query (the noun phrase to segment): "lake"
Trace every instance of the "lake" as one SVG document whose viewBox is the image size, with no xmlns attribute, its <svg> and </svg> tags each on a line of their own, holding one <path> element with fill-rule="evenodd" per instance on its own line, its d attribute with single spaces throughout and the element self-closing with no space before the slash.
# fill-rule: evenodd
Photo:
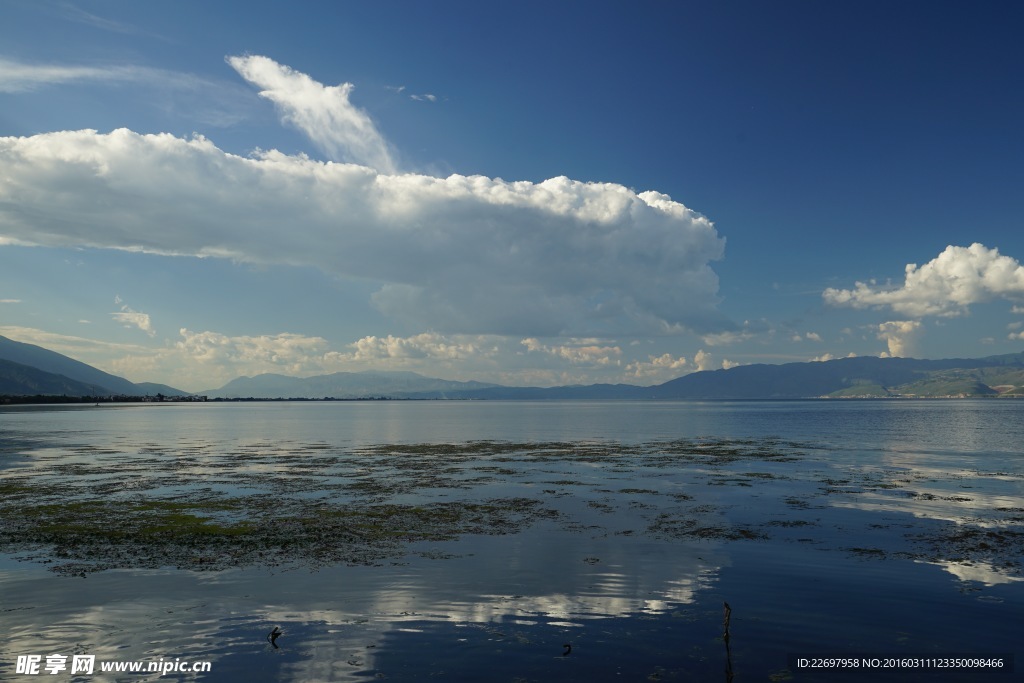
<svg viewBox="0 0 1024 683">
<path fill-rule="evenodd" d="M 449 401 L 287 402 L 7 407 L 0 409 L 0 617 L 5 636 L 0 661 L 1 680 L 360 681 L 1014 681 L 1024 617 L 1024 400 L 820 401 L 717 402 Z M 157 662 L 167 673 L 100 673 L 103 662 Z M 94 657 L 94 674 L 70 673 L 75 655 Z M 19 674 L 35 655 L 38 674 Z M 199 662 L 210 671 L 171 670 Z"/>
</svg>

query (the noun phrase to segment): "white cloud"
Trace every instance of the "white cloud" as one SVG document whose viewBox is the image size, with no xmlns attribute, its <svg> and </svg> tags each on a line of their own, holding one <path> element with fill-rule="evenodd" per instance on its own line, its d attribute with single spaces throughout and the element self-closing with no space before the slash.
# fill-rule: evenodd
<svg viewBox="0 0 1024 683">
<path fill-rule="evenodd" d="M 1020 332 L 1012 333 L 1008 334 L 1008 339 L 1012 341 L 1024 341 L 1024 331 Z"/>
<path fill-rule="evenodd" d="M 521 344 L 531 352 L 540 352 L 560 358 L 574 364 L 609 365 L 618 364 L 618 358 L 622 353 L 621 348 L 617 346 L 601 346 L 593 340 L 571 340 L 569 344 L 546 345 L 533 338 L 522 339 Z"/>
<path fill-rule="evenodd" d="M 322 370 L 322 357 L 327 348 L 326 339 L 290 333 L 249 336 L 229 336 L 212 331 L 194 332 L 183 327 L 179 332 L 181 339 L 174 344 L 174 348 L 189 358 L 203 364 L 234 369 L 244 368 L 245 373 L 257 374 L 263 372 L 285 372 L 296 375 L 305 375 Z"/>
<path fill-rule="evenodd" d="M 836 356 L 831 353 L 826 353 L 812 358 L 810 362 L 823 362 L 833 360 L 844 356 Z M 853 358 L 857 356 L 857 354 L 850 352 L 844 357 L 849 358 Z"/>
<path fill-rule="evenodd" d="M 354 87 L 350 82 L 335 86 L 325 86 L 306 75 L 263 56 L 231 56 L 226 60 L 243 78 L 262 89 L 259 95 L 273 102 L 282 114 L 283 120 L 297 128 L 334 160 L 351 162 L 367 166 L 383 173 L 394 173 L 395 167 L 389 146 L 369 116 L 350 102 L 349 97 Z"/>
<path fill-rule="evenodd" d="M 683 356 L 675 357 L 668 353 L 658 356 L 649 355 L 647 361 L 637 361 L 626 364 L 626 374 L 629 378 L 651 383 L 662 383 L 685 374 L 689 371 L 687 359 Z"/>
<path fill-rule="evenodd" d="M 751 339 L 755 335 L 747 330 L 741 331 L 729 331 L 707 334 L 702 337 L 703 342 L 710 346 L 717 346 L 734 344 Z"/>
<path fill-rule="evenodd" d="M 17 304 L 21 303 L 21 299 L 0 299 L 0 304 Z"/>
<path fill-rule="evenodd" d="M 708 263 L 722 257 L 725 243 L 708 220 L 656 191 L 637 193 L 618 184 L 577 182 L 563 177 L 536 183 L 454 175 L 444 179 L 419 175 L 383 176 L 363 166 L 319 162 L 273 151 L 248 159 L 225 153 L 201 136 L 185 140 L 168 134 L 143 135 L 122 129 L 104 135 L 89 130 L 0 139 L 0 242 L 52 246 L 86 246 L 176 255 L 215 256 L 253 262 L 317 266 L 327 272 L 383 283 L 372 301 L 385 313 L 442 333 L 497 334 L 545 337 L 579 334 L 607 336 L 686 327 L 710 334 L 720 317 L 716 311 L 718 280 Z"/>
<path fill-rule="evenodd" d="M 713 362 L 712 355 L 702 349 L 695 354 L 693 363 L 696 365 L 698 371 L 704 371 L 712 369 L 712 364 Z"/>
<path fill-rule="evenodd" d="M 192 331 L 182 327 L 177 341 L 160 347 L 128 347 L 110 350 L 100 367 L 134 381 L 161 381 L 181 389 L 195 391 L 216 388 L 237 377 L 268 373 L 306 376 L 338 370 L 327 362 L 328 344 L 326 339 L 291 333 L 231 336 L 212 331 Z"/>
<path fill-rule="evenodd" d="M 720 346 L 736 344 L 747 341 L 764 334 L 774 335 L 775 331 L 766 319 L 758 320 L 744 320 L 741 329 L 730 329 L 704 334 L 702 338 L 703 343 L 709 346 Z"/>
<path fill-rule="evenodd" d="M 349 354 L 328 354 L 338 361 L 372 361 L 402 359 L 460 360 L 488 354 L 490 345 L 485 337 L 465 337 L 454 339 L 435 333 L 424 333 L 404 338 L 390 335 L 385 337 L 369 336 L 360 339 L 349 346 L 354 350 Z"/>
<path fill-rule="evenodd" d="M 965 313 L 970 305 L 1000 298 L 1018 299 L 1024 296 L 1024 267 L 1015 259 L 999 254 L 997 249 L 990 249 L 979 243 L 975 243 L 968 247 L 949 246 L 933 260 L 919 267 L 915 264 L 907 264 L 904 285 L 880 287 L 873 283 L 857 282 L 852 290 L 829 288 L 823 292 L 823 299 L 833 305 L 860 308 L 887 306 L 899 313 L 918 318 L 930 315 L 953 316 Z"/>
<path fill-rule="evenodd" d="M 256 101 L 250 91 L 240 84 L 206 79 L 192 74 L 129 64 L 109 64 L 89 65 L 52 63 L 48 64 L 20 62 L 0 57 L 0 92 L 13 93 L 31 92 L 47 87 L 81 84 L 85 83 L 109 86 L 131 86 L 146 90 L 146 96 L 138 98 L 152 105 L 209 125 L 220 126 L 232 125 L 246 117 L 241 107 L 249 100 Z"/>
<path fill-rule="evenodd" d="M 150 317 L 148 314 L 135 311 L 126 306 L 122 311 L 111 313 L 111 316 L 117 321 L 124 324 L 125 327 L 135 327 L 145 332 L 152 337 L 156 334 L 152 327 Z"/>
<path fill-rule="evenodd" d="M 805 338 L 810 341 L 821 342 L 822 340 L 821 336 L 817 333 L 813 332 L 809 332 L 805 334 Z"/>
<path fill-rule="evenodd" d="M 115 296 L 115 304 L 121 305 L 121 310 L 110 314 L 115 320 L 121 323 L 126 327 L 135 327 L 145 332 L 151 337 L 155 337 L 156 333 L 152 326 L 150 317 L 148 314 L 136 311 L 123 302 L 119 296 Z"/>
<path fill-rule="evenodd" d="M 418 101 L 422 101 L 437 102 L 438 98 L 436 95 L 429 93 L 422 94 L 411 94 L 409 97 L 414 100 Z"/>
<path fill-rule="evenodd" d="M 458 380 L 474 380 L 516 386 L 544 386 L 604 383 L 659 384 L 698 369 L 730 368 L 738 364 L 727 360 L 715 365 L 710 354 L 700 351 L 692 364 L 684 357 L 647 355 L 645 360 L 624 358 L 618 346 L 601 346 L 597 340 L 583 338 L 554 340 L 544 344 L 532 338 L 518 341 L 508 337 L 477 335 L 446 335 L 430 332 L 405 337 L 367 336 L 334 350 L 325 338 L 292 333 L 233 336 L 214 331 L 180 330 L 177 338 L 155 346 L 112 343 L 15 326 L 0 326 L 0 335 L 49 348 L 135 382 L 156 380 L 190 392 L 218 388 L 236 377 L 272 373 L 303 377 L 345 371 L 409 369 L 427 376 Z"/>
<path fill-rule="evenodd" d="M 704 371 L 716 369 L 729 369 L 741 365 L 741 363 L 723 359 L 720 363 L 716 363 L 712 354 L 701 349 L 694 355 L 693 362 L 698 371 Z"/>
<path fill-rule="evenodd" d="M 215 82 L 191 74 L 131 64 L 99 65 L 60 64 L 56 63 L 47 64 L 20 62 L 0 57 L 0 92 L 13 93 L 33 91 L 42 87 L 87 82 L 96 82 L 108 84 L 131 83 L 180 90 L 202 90 L 206 95 L 218 90 L 229 89 L 234 97 L 242 92 L 241 87 L 227 83 Z"/>
<path fill-rule="evenodd" d="M 157 348 L 131 347 L 119 353 L 115 349 L 103 363 L 103 368 L 134 381 L 160 381 L 185 390 L 198 391 L 216 388 L 240 376 L 250 376 L 265 373 L 276 373 L 297 376 L 306 376 L 346 369 L 338 367 L 326 339 L 291 333 L 229 336 L 215 331 L 193 331 L 182 327 L 176 341 Z"/>
<path fill-rule="evenodd" d="M 44 86 L 72 83 L 84 81 L 129 82 L 150 81 L 169 72 L 130 65 L 91 66 L 52 64 L 31 64 L 0 58 L 0 92 L 15 93 L 32 91 Z"/>
<path fill-rule="evenodd" d="M 290 333 L 232 336 L 209 330 L 199 332 L 182 328 L 175 343 L 152 349 L 134 348 L 105 363 L 111 370 L 137 381 L 156 378 L 179 388 L 198 390 L 216 388 L 237 377 L 271 373 L 299 376 L 308 376 L 343 371 L 351 372 L 372 369 L 405 369 L 447 378 L 478 379 L 495 368 L 491 359 L 508 340 L 497 338 L 455 336 L 451 338 L 433 333 L 425 333 L 405 338 L 368 336 L 347 345 L 347 351 L 334 351 L 327 340 L 321 337 Z M 513 374 L 511 378 L 522 381 Z"/>
<path fill-rule="evenodd" d="M 890 321 L 878 325 L 877 334 L 878 338 L 887 342 L 888 353 L 882 355 L 890 357 L 911 357 L 916 349 L 916 344 L 921 328 L 921 323 L 917 321 Z"/>
</svg>

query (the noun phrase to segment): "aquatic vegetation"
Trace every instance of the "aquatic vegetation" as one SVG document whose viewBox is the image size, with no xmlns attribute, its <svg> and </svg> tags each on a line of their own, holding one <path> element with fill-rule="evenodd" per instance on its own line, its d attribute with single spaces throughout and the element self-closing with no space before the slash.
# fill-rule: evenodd
<svg viewBox="0 0 1024 683">
<path fill-rule="evenodd" d="M 541 522 L 573 534 L 645 536 L 672 543 L 795 542 L 846 552 L 866 560 L 890 558 L 976 560 L 1019 571 L 1024 549 L 1021 508 L 1004 505 L 983 514 L 971 496 L 938 490 L 935 478 L 901 469 L 832 468 L 818 445 L 774 439 L 676 439 L 641 443 L 469 441 L 460 443 L 381 444 L 348 449 L 324 442 L 232 442 L 223 446 L 184 440 L 177 444 L 133 443 L 125 437 L 115 448 L 70 443 L 58 449 L 34 442 L 4 455 L 10 465 L 0 471 L 0 548 L 52 566 L 55 571 L 77 574 L 104 569 L 174 567 L 200 571 L 242 566 L 369 564 L 398 560 L 408 552 L 441 559 L 452 554 L 419 546 L 474 535 L 513 534 Z M 880 509 L 915 514 L 914 504 L 969 510 L 975 519 L 954 519 L 951 513 L 928 524 L 879 524 L 858 515 L 866 495 Z M 871 543 L 836 545 L 837 530 L 870 535 Z M 1013 477 L 1005 473 L 950 473 L 950 477 Z M 793 518 L 794 511 L 815 510 L 814 519 Z"/>
</svg>

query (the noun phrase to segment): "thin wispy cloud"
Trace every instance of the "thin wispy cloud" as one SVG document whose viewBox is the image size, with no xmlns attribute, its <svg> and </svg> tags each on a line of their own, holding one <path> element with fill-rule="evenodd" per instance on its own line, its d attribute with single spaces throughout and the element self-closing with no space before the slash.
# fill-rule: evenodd
<svg viewBox="0 0 1024 683">
<path fill-rule="evenodd" d="M 139 99 L 153 106 L 188 116 L 205 124 L 220 127 L 236 124 L 248 115 L 244 108 L 248 99 L 256 100 L 242 84 L 207 79 L 193 74 L 130 64 L 103 64 L 87 65 L 15 61 L 0 57 L 0 92 L 13 94 L 34 92 L 47 88 L 82 85 L 136 88 L 147 94 Z"/>
<path fill-rule="evenodd" d="M 351 103 L 350 96 L 354 88 L 352 83 L 343 83 L 336 86 L 325 86 L 306 75 L 263 56 L 228 56 L 227 61 L 243 78 L 261 89 L 258 95 L 273 102 L 281 113 L 283 120 L 298 129 L 332 159 L 364 165 L 383 173 L 394 173 L 396 169 L 392 151 L 368 114 Z"/>
<path fill-rule="evenodd" d="M 66 20 L 109 32 L 127 35 L 155 38 L 164 41 L 168 40 L 164 37 L 131 24 L 101 16 L 82 9 L 69 3 L 62 3 L 59 7 L 60 16 Z"/>
<path fill-rule="evenodd" d="M 130 65 L 101 65 L 91 66 L 60 64 L 26 63 L 0 57 L 0 92 L 13 93 L 32 91 L 43 87 L 88 81 L 109 83 L 150 82 L 166 78 L 171 74 L 162 70 Z M 175 80 L 181 81 L 181 76 L 175 76 Z"/>
<path fill-rule="evenodd" d="M 30 327 L 11 325 L 0 325 L 0 335 L 23 342 L 42 346 L 87 362 L 97 359 L 105 359 L 111 356 L 132 353 L 151 353 L 151 349 L 141 345 L 112 342 L 57 333 Z"/>
</svg>

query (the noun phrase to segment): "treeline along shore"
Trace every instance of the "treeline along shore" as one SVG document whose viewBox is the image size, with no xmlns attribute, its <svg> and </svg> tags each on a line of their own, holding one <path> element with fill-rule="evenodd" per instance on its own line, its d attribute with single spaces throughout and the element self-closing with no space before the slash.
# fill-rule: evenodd
<svg viewBox="0 0 1024 683">
<path fill-rule="evenodd" d="M 114 396 L 87 396 L 47 395 L 38 394 L 34 395 L 0 395 L 0 405 L 44 404 L 159 403 L 206 402 L 214 403 L 235 402 L 322 402 L 345 401 L 381 401 L 426 400 L 430 399 L 412 399 L 383 397 L 340 398 L 333 397 L 313 398 L 296 397 L 288 398 L 269 398 L 255 397 L 233 398 L 209 398 L 204 395 L 170 396 L 159 395 L 155 396 L 122 395 Z"/>
</svg>

